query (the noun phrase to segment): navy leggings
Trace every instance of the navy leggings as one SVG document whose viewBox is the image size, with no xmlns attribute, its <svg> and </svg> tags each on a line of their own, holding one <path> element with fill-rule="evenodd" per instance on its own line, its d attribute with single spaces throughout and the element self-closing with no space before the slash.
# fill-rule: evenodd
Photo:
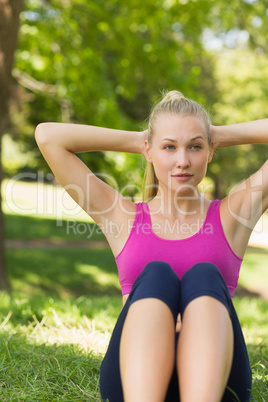
<svg viewBox="0 0 268 402">
<path fill-rule="evenodd" d="M 233 361 L 227 386 L 221 402 L 228 402 L 235 401 L 245 402 L 250 400 L 250 392 L 252 385 L 252 378 L 247 351 L 241 328 L 228 289 L 220 272 L 215 265 L 208 263 L 200 263 L 195 265 L 185 273 L 181 281 L 168 264 L 157 261 L 148 264 L 138 277 L 133 286 L 126 303 L 121 312 L 113 332 L 111 338 L 107 351 L 101 366 L 100 377 L 100 388 L 102 400 L 112 402 L 124 402 L 120 375 L 119 358 L 119 350 L 121 335 L 125 319 L 131 304 L 138 300 L 149 298 L 156 298 L 165 302 L 172 312 L 175 325 L 178 313 L 182 313 L 181 314 L 183 324 L 183 315 L 186 307 L 190 302 L 196 298 L 204 295 L 213 297 L 223 303 L 228 311 L 232 322 L 234 337 L 234 350 Z M 174 370 L 166 395 L 165 402 L 176 402 L 180 401 L 179 391 L 175 359 L 174 357 Z"/>
</svg>

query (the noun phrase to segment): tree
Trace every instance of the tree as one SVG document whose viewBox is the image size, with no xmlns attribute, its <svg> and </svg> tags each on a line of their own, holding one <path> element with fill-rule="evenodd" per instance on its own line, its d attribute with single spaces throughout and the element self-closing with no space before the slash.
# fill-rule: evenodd
<svg viewBox="0 0 268 402">
<path fill-rule="evenodd" d="M 204 92 L 211 106 L 215 97 L 213 81 L 213 58 L 204 51 L 202 45 L 202 32 L 206 24 L 206 17 L 210 6 L 207 0 L 198 1 L 202 13 L 196 13 L 196 5 L 192 2 L 183 5 L 179 2 L 156 0 L 147 0 L 142 3 L 138 0 L 119 0 L 97 1 L 75 0 L 71 1 L 55 0 L 27 0 L 25 4 L 22 20 L 20 40 L 16 60 L 16 69 L 12 72 L 25 95 L 32 97 L 20 106 L 23 118 L 27 118 L 26 124 L 18 124 L 19 130 L 12 134 L 23 141 L 24 151 L 36 149 L 33 133 L 35 126 L 42 121 L 70 121 L 88 124 L 137 130 L 142 128 L 141 123 L 147 118 L 151 106 L 160 96 L 160 90 L 164 90 L 178 88 L 187 96 L 205 103 Z M 101 155 L 97 153 L 80 155 L 94 172 L 112 172 L 121 190 L 130 180 L 129 175 L 136 171 L 140 172 L 139 176 L 132 179 L 141 187 L 143 167 L 141 158 L 134 156 L 117 156 L 110 154 Z M 49 171 L 40 153 L 36 152 L 36 168 Z"/>
<path fill-rule="evenodd" d="M 218 82 L 218 88 L 221 94 L 220 100 L 213 105 L 213 124 L 218 125 L 239 123 L 245 121 L 256 120 L 265 118 L 267 114 L 268 76 L 268 58 L 266 54 L 261 52 L 252 52 L 248 49 L 229 49 L 220 52 L 218 55 L 217 65 L 215 71 L 215 76 Z M 225 196 L 227 192 L 231 190 L 236 183 L 240 182 L 256 172 L 267 159 L 267 147 L 259 144 L 252 145 L 248 144 L 242 146 L 223 149 L 217 151 L 212 164 L 210 164 L 208 171 L 209 175 L 214 181 L 215 186 L 214 197 L 221 198 Z"/>
<path fill-rule="evenodd" d="M 12 72 L 19 85 L 17 90 L 18 108 L 14 109 L 11 135 L 17 140 L 28 160 L 24 158 L 20 166 L 21 171 L 34 172 L 42 170 L 48 173 L 49 169 L 37 148 L 33 134 L 35 126 L 40 122 L 49 120 L 80 123 L 138 130 L 148 115 L 150 107 L 160 95 L 160 90 L 179 89 L 187 96 L 199 101 L 211 111 L 214 124 L 224 124 L 237 121 L 236 110 L 241 110 L 239 121 L 247 120 L 249 115 L 245 107 L 241 107 L 240 98 L 245 99 L 243 94 L 246 81 L 239 83 L 236 105 L 227 95 L 234 92 L 234 81 L 248 63 L 244 61 L 248 54 L 267 54 L 268 33 L 266 26 L 268 0 L 233 0 L 232 7 L 226 7 L 226 0 L 186 0 L 182 1 L 168 0 L 95 0 L 26 0 L 21 19 L 20 39 L 16 54 L 16 67 Z M 135 155 L 129 156 L 110 154 L 91 153 L 80 156 L 96 172 L 111 172 L 121 189 L 130 181 L 136 182 L 140 187 L 143 170 L 142 159 Z M 215 182 L 215 197 L 223 197 L 230 186 L 247 174 L 246 166 L 239 177 L 234 175 L 229 161 L 234 159 L 242 162 L 245 153 L 237 147 L 237 154 L 231 149 L 219 150 L 207 173 Z M 242 62 L 235 69 L 235 62 L 232 75 L 227 68 L 220 68 L 224 57 L 224 49 L 230 50 Z M 267 87 L 265 74 L 261 72 L 257 83 L 255 73 L 245 79 L 263 88 Z M 252 118 L 263 115 L 252 113 L 260 98 L 256 91 L 250 104 Z M 255 147 L 251 147 L 250 157 L 257 161 L 260 156 Z M 223 179 L 221 171 L 229 168 L 228 181 Z M 245 56 L 234 52 L 241 46 Z M 7 159 L 8 173 L 12 175 L 10 161 Z M 266 93 L 261 91 L 262 100 L 266 103 Z M 216 43 L 220 52 L 211 45 Z M 132 177 L 134 172 L 138 172 L 138 176 Z"/>
<path fill-rule="evenodd" d="M 246 56 L 254 52 L 266 54 L 268 41 L 266 25 L 268 0 L 233 0 L 232 7 L 226 7 L 226 0 L 146 0 L 142 2 L 138 0 L 97 0 L 27 0 L 22 18 L 21 32 L 14 75 L 23 88 L 26 101 L 21 104 L 21 112 L 26 124 L 19 120 L 19 138 L 23 144 L 25 154 L 30 149 L 35 161 L 24 169 L 48 169 L 40 154 L 34 151 L 36 147 L 33 136 L 34 127 L 42 120 L 68 121 L 130 129 L 138 129 L 148 115 L 150 106 L 160 95 L 158 90 L 178 88 L 187 96 L 200 102 L 212 111 L 214 124 L 224 124 L 237 121 L 236 109 L 240 109 L 240 102 L 228 110 L 228 120 L 225 106 L 220 106 L 222 99 L 226 98 L 228 82 L 233 93 L 233 77 L 227 69 L 218 70 L 226 49 L 230 49 L 236 58 L 236 49 L 243 45 L 242 53 L 247 49 Z M 124 182 L 125 172 L 138 171 L 134 167 L 141 166 L 139 170 L 142 177 L 142 161 L 138 158 L 121 156 L 118 164 L 114 155 L 82 154 L 83 159 L 95 171 L 111 172 L 111 166 L 115 167 L 113 174 L 121 189 L 129 179 Z M 208 172 L 215 183 L 215 196 L 224 197 L 229 186 L 241 178 L 234 175 L 231 183 L 222 179 L 221 170 L 230 168 L 230 159 L 239 157 L 241 161 L 245 154 L 239 149 L 235 155 L 228 149 L 218 152 Z M 241 121 L 249 119 L 245 108 L 241 108 Z M 241 75 L 239 69 L 244 69 L 243 61 L 238 68 L 234 68 L 234 75 Z M 260 77 L 258 85 L 265 87 L 266 77 Z M 258 154 L 252 146 L 251 157 L 258 160 Z M 222 48 L 220 52 L 213 48 L 209 51 L 213 42 Z M 243 98 L 244 83 L 240 83 L 238 91 Z M 259 101 L 256 92 L 252 104 Z M 253 86 L 256 81 L 253 73 L 251 80 Z M 243 169 L 241 176 L 248 173 Z M 229 105 L 235 103 L 228 99 Z"/>
<path fill-rule="evenodd" d="M 0 144 L 2 136 L 9 124 L 9 103 L 11 96 L 11 90 L 12 86 L 11 75 L 14 59 L 14 55 L 16 47 L 20 21 L 19 17 L 23 6 L 23 0 L 0 0 Z M 1 190 L 0 193 L 0 288 L 5 289 L 9 288 L 9 284 L 6 271 L 5 250 L 5 232 L 4 217 L 2 209 Z M 1 162 L 0 164 L 0 187 L 1 189 L 2 173 Z M 0 146 L 0 162 L 1 160 L 1 153 L 2 147 Z"/>
</svg>

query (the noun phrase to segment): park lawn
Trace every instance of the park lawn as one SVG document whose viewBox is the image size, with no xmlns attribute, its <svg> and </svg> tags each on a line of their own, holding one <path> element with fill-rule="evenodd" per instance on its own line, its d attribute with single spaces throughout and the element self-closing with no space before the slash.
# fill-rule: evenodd
<svg viewBox="0 0 268 402">
<path fill-rule="evenodd" d="M 66 226 L 57 227 L 54 220 L 8 215 L 7 220 L 7 235 L 10 240 L 34 240 L 47 238 L 56 240 L 56 247 L 42 247 L 41 241 L 38 247 L 28 247 L 8 248 L 7 253 L 9 275 L 13 290 L 11 294 L 0 292 L 0 401 L 100 401 L 98 386 L 99 367 L 113 327 L 122 306 L 118 278 L 114 259 L 110 250 L 103 243 L 100 248 L 94 248 L 86 247 L 79 247 L 80 241 L 86 239 L 81 235 L 72 233 L 70 238 L 66 231 Z M 253 294 L 247 297 L 235 297 L 234 301 L 247 343 L 254 381 L 252 401 L 268 401 L 268 330 L 267 321 L 268 302 Z M 268 250 L 249 249 L 244 261 L 240 279 L 242 286 L 253 290 L 261 286 L 268 288 L 267 265 Z M 58 239 L 77 241 L 77 246 L 57 246 Z M 104 238 L 95 233 L 94 241 Z"/>
<path fill-rule="evenodd" d="M 7 223 L 6 228 L 6 238 L 12 240 L 24 240 L 22 241 L 41 239 L 49 239 L 56 242 L 57 240 L 74 241 L 105 240 L 104 236 L 96 224 L 92 222 L 68 220 L 62 220 L 57 222 L 54 218 L 49 218 L 10 214 L 6 216 Z"/>
</svg>

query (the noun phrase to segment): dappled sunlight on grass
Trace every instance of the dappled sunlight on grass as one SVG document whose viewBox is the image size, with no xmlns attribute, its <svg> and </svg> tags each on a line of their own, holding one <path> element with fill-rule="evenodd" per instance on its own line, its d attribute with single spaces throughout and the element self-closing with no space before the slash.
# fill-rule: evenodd
<svg viewBox="0 0 268 402">
<path fill-rule="evenodd" d="M 92 219 L 77 204 L 60 185 L 46 184 L 44 182 L 44 178 L 40 172 L 41 176 L 39 177 L 33 173 L 33 179 L 39 179 L 39 182 L 33 182 L 9 179 L 2 181 L 2 191 L 4 195 L 3 200 L 3 209 L 5 213 L 29 216 L 41 216 L 49 218 L 61 220 L 72 219 L 92 222 Z"/>
<path fill-rule="evenodd" d="M 267 401 L 268 370 L 268 328 L 267 324 L 268 320 L 268 302 L 260 298 L 252 298 L 244 297 L 242 298 L 234 298 L 234 303 L 242 328 L 248 350 L 253 377 L 253 392 L 252 401 Z"/>
<path fill-rule="evenodd" d="M 113 327 L 122 307 L 122 297 L 101 297 L 87 298 L 83 296 L 73 300 L 39 297 L 28 297 L 0 292 L 0 303 L 2 307 L 0 313 L 0 350 L 1 356 L 0 371 L 5 373 L 5 378 L 1 383 L 0 392 L 2 396 L 7 395 L 8 400 L 20 397 L 24 400 L 42 400 L 42 393 L 46 396 L 46 400 L 56 400 L 60 397 L 64 400 L 64 394 L 68 395 L 68 400 L 77 401 L 100 401 L 98 385 L 99 370 L 102 358 L 108 344 Z M 14 374 L 17 378 L 14 384 Z"/>
<path fill-rule="evenodd" d="M 14 293 L 0 292 L 0 351 L 1 355 L 0 364 L 0 371 L 5 375 L 0 384 L 0 399 L 6 397 L 6 400 L 52 400 L 93 401 L 100 402 L 98 382 L 100 364 L 117 317 L 122 307 L 122 297 L 88 297 L 82 296 L 74 300 L 40 296 L 23 296 Z"/>
<path fill-rule="evenodd" d="M 84 365 L 90 364 L 93 358 L 94 373 L 97 377 L 102 354 L 105 352 L 113 328 L 122 306 L 121 296 L 113 297 L 93 297 L 89 298 L 84 296 L 71 300 L 66 300 L 49 297 L 29 297 L 0 292 L 0 302 L 2 307 L 0 315 L 0 337 L 8 345 L 10 354 L 18 366 L 22 365 L 27 354 L 28 369 L 31 374 L 34 365 L 41 362 L 47 368 L 47 364 L 53 366 L 54 375 L 61 375 L 66 361 L 75 362 Z M 254 378 L 253 401 L 265 401 L 267 396 L 268 358 L 267 340 L 268 336 L 267 320 L 268 302 L 259 298 L 234 298 L 234 304 L 241 322 L 247 345 Z M 98 392 L 92 394 L 92 389 L 86 388 L 80 375 L 91 375 L 81 372 L 76 378 L 76 382 L 82 390 L 98 398 Z M 18 357 L 14 347 L 18 343 L 18 350 L 24 345 L 25 350 Z M 21 381 L 30 381 L 22 377 L 30 374 L 26 371 L 21 374 Z M 71 372 L 66 369 L 66 375 L 73 380 Z M 83 393 L 75 385 L 73 390 Z M 42 378 L 42 374 L 38 370 L 38 378 Z"/>
<path fill-rule="evenodd" d="M 250 291 L 259 293 L 268 300 L 268 268 L 267 264 L 268 258 L 268 249 L 264 249 L 258 248 L 248 247 L 242 265 L 239 278 L 239 284 L 245 287 Z"/>
<path fill-rule="evenodd" d="M 82 274 L 85 274 L 89 276 L 91 280 L 93 280 L 98 283 L 102 286 L 112 285 L 118 288 L 119 292 L 121 290 L 118 278 L 118 274 L 114 273 L 110 273 L 104 272 L 103 271 L 100 267 L 91 265 L 80 264 L 76 264 L 76 267 L 75 265 L 76 270 Z"/>
<path fill-rule="evenodd" d="M 83 222 L 78 222 L 76 226 L 68 220 L 65 220 L 57 222 L 54 218 L 50 218 L 42 216 L 27 216 L 6 214 L 6 233 L 8 239 L 19 239 L 23 241 L 28 240 L 36 240 L 40 239 L 44 240 L 48 239 L 53 240 L 75 240 L 80 241 L 82 240 L 90 242 L 90 240 L 105 240 L 104 235 L 100 233 L 100 230 L 97 230 L 97 225 L 92 222 L 84 222 L 84 231 L 80 229 Z M 88 238 L 89 233 L 92 235 Z M 42 247 L 42 244 L 38 245 Z"/>
<path fill-rule="evenodd" d="M 75 326 L 78 322 L 81 324 L 86 316 L 87 321 L 86 326 L 89 321 L 96 330 L 104 331 L 110 331 L 112 330 L 122 307 L 122 300 L 121 296 L 97 296 L 85 297 L 83 296 L 73 300 L 39 296 L 24 296 L 13 294 L 11 295 L 5 292 L 0 292 L 0 303 L 1 307 L 0 314 L 0 326 L 11 311 L 12 315 L 7 322 L 13 327 L 22 326 L 35 326 L 36 320 L 40 322 L 45 318 L 46 323 L 50 325 L 55 325 L 55 318 L 58 317 L 60 322 L 67 326 Z"/>
<path fill-rule="evenodd" d="M 8 250 L 8 264 L 11 283 L 14 291 L 19 291 L 26 294 L 38 295 L 43 294 L 44 296 L 48 295 L 71 298 L 86 295 L 121 295 L 118 279 L 117 270 L 112 252 L 108 249 L 101 250 L 87 249 L 60 248 L 58 249 L 52 249 L 48 251 L 43 249 L 16 249 Z"/>
<path fill-rule="evenodd" d="M 45 344 L 31 343 L 30 339 L 25 334 L 16 332 L 6 333 L 0 332 L 0 351 L 1 357 L 0 368 L 5 374 L 0 383 L 1 400 L 5 401 L 56 401 L 56 400 L 77 402 L 84 401 L 100 402 L 100 398 L 98 386 L 99 370 L 101 360 L 100 356 L 91 352 L 87 353 L 77 348 L 77 345 L 71 343 L 58 345 L 56 344 Z"/>
<path fill-rule="evenodd" d="M 110 335 L 109 331 L 104 332 L 95 328 L 95 320 L 90 320 L 85 316 L 73 326 L 68 323 L 61 320 L 56 311 L 52 309 L 53 319 L 45 314 L 39 322 L 36 317 L 33 315 L 31 322 L 24 326 L 20 326 L 18 332 L 18 328 L 14 327 L 9 322 L 12 318 L 12 314 L 9 314 L 2 323 L 0 329 L 0 333 L 14 334 L 18 333 L 25 335 L 30 344 L 63 345 L 76 345 L 78 349 L 88 353 L 92 351 L 96 354 L 103 354 L 106 350 Z"/>
<path fill-rule="evenodd" d="M 264 327 L 266 330 L 268 336 L 268 329 L 267 325 L 268 315 L 268 302 L 260 298 L 249 298 L 245 297 L 241 298 L 236 298 L 236 296 L 233 300 L 236 309 L 238 313 L 241 324 L 245 327 L 259 326 L 259 328 Z"/>
</svg>

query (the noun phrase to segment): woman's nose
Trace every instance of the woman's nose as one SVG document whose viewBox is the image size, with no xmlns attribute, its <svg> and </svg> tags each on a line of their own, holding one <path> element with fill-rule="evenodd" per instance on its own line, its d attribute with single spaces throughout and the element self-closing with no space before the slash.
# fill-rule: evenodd
<svg viewBox="0 0 268 402">
<path fill-rule="evenodd" d="M 178 150 L 177 154 L 176 167 L 179 168 L 184 168 L 184 169 L 190 166 L 190 161 L 188 157 L 187 151 L 180 149 L 182 150 Z"/>
</svg>

